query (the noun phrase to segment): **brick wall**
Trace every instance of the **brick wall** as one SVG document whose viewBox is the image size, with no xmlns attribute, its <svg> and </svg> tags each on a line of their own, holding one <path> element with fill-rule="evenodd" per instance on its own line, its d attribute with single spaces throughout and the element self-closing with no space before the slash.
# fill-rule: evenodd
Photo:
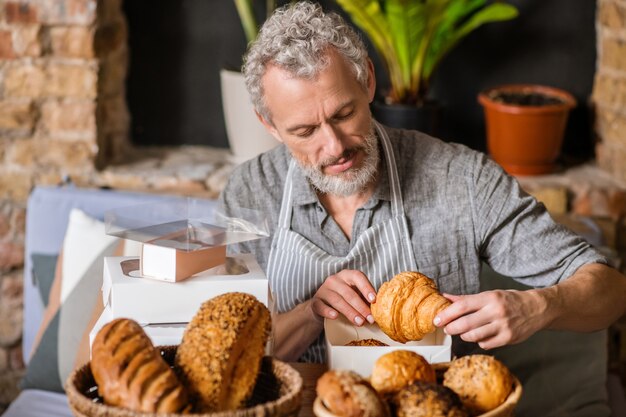
<svg viewBox="0 0 626 417">
<path fill-rule="evenodd" d="M 620 180 L 626 180 L 626 114 L 626 0 L 598 0 L 596 25 L 598 57 L 597 56 L 597 68 L 592 96 L 596 111 L 596 120 L 595 129 L 599 141 L 596 147 L 597 160 L 600 167 L 604 169 Z"/>
<path fill-rule="evenodd" d="M 58 184 L 68 180 L 79 186 L 172 193 L 202 197 L 216 197 L 233 165 L 228 164 L 227 151 L 201 147 L 131 149 L 129 138 L 129 116 L 125 98 L 125 79 L 127 71 L 127 27 L 121 8 L 122 0 L 0 0 L 0 413 L 18 393 L 17 384 L 23 372 L 21 345 L 22 327 L 22 289 L 25 211 L 27 198 L 33 186 Z"/>
</svg>

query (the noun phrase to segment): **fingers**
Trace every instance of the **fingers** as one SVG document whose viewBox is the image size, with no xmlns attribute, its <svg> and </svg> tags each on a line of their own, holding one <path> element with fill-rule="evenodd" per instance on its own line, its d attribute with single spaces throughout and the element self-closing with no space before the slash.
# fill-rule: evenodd
<svg viewBox="0 0 626 417">
<path fill-rule="evenodd" d="M 525 310 L 523 301 L 518 291 L 500 291 L 496 290 L 465 296 L 445 296 L 454 302 L 438 314 L 435 320 L 435 326 L 444 327 L 445 332 L 450 335 L 458 335 L 463 341 L 478 343 L 483 349 L 490 349 L 512 343 L 516 343 L 525 339 L 534 331 L 532 324 L 527 318 L 532 315 Z"/>
<path fill-rule="evenodd" d="M 374 320 L 369 307 L 369 300 L 375 299 L 375 290 L 365 275 L 361 271 L 347 270 L 343 270 L 336 274 L 329 276 L 314 296 L 313 308 L 315 313 L 323 317 L 332 319 L 336 318 L 338 314 L 342 314 L 352 322 L 358 326 L 363 325 L 367 319 L 372 324 Z"/>
</svg>

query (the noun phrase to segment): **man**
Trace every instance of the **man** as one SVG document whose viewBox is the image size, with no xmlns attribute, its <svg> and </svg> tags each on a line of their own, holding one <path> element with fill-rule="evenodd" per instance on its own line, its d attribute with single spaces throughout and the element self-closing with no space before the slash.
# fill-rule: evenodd
<svg viewBox="0 0 626 417">
<path fill-rule="evenodd" d="M 280 9 L 266 22 L 256 42 L 249 48 L 244 67 L 247 87 L 261 122 L 283 145 L 236 168 L 222 196 L 226 208 L 246 207 L 263 211 L 270 218 L 271 238 L 240 245 L 238 250 L 254 253 L 268 276 L 280 312 L 275 321 L 275 355 L 285 360 L 324 361 L 323 320 L 343 315 L 358 326 L 373 321 L 369 306 L 381 284 L 403 270 L 418 270 L 436 281 L 439 288 L 453 303 L 436 317 L 435 324 L 450 334 L 487 349 L 520 342 L 542 329 L 565 329 L 586 332 L 604 328 L 625 313 L 626 278 L 605 264 L 607 260 L 580 238 L 554 223 L 541 205 L 520 190 L 518 184 L 486 156 L 457 144 L 448 144 L 420 133 L 386 128 L 373 120 L 368 107 L 375 93 L 374 70 L 364 45 L 352 29 L 336 14 L 324 14 L 318 5 L 299 1 L 291 7 Z M 528 291 L 478 291 L 482 261 L 497 271 L 536 288 Z"/>
</svg>

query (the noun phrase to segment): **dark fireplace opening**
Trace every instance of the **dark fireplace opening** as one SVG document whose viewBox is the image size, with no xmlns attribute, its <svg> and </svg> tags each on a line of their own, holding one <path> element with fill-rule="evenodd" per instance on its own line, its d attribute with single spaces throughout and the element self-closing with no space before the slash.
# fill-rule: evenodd
<svg viewBox="0 0 626 417">
<path fill-rule="evenodd" d="M 131 117 L 131 142 L 136 145 L 204 145 L 218 147 L 228 147 L 223 117 L 219 73 L 221 68 L 238 68 L 241 63 L 241 56 L 245 50 L 246 44 L 234 3 L 229 1 L 185 0 L 126 0 L 122 6 L 128 22 L 129 62 L 127 81 L 127 101 Z"/>
</svg>

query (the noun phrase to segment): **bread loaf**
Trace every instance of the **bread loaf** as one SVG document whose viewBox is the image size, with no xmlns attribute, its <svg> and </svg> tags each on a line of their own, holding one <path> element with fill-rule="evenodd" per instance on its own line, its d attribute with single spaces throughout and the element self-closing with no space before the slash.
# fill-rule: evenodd
<svg viewBox="0 0 626 417">
<path fill-rule="evenodd" d="M 99 392 L 106 404 L 127 408 L 136 411 L 172 413 L 190 411 L 187 394 L 174 372 L 161 356 L 139 324 L 130 319 L 120 318 L 105 325 L 97 334 L 92 345 L 92 359 L 90 365 Z"/>
<path fill-rule="evenodd" d="M 505 365 L 492 356 L 476 354 L 466 356 L 453 360 L 444 374 L 443 384 L 457 393 L 466 407 L 477 414 L 486 412 L 495 408 L 504 402 L 512 390 L 513 384 L 513 377 Z"/>
<path fill-rule="evenodd" d="M 436 417 L 469 417 L 469 413 L 464 407 L 457 394 L 448 388 L 434 383 L 420 381 L 416 381 L 400 390 L 391 397 L 390 401 L 395 417 L 417 417 L 421 416 Z"/>
<path fill-rule="evenodd" d="M 252 295 L 234 292 L 215 297 L 205 302 L 187 326 L 181 343 L 177 350 L 175 362 L 180 371 L 182 380 L 192 397 L 199 412 L 211 412 L 236 409 L 242 406 L 253 390 L 271 327 L 270 311 Z"/>
<path fill-rule="evenodd" d="M 434 368 L 427 362 L 425 358 L 413 351 L 401 350 L 395 350 L 380 356 L 375 362 L 372 371 L 370 379 L 372 386 L 380 393 L 384 395 L 396 392 L 415 381 L 424 381 L 434 383 L 436 382 L 436 376 Z"/>
<path fill-rule="evenodd" d="M 439 293 L 433 280 L 418 272 L 402 272 L 380 287 L 375 302 L 371 304 L 371 312 L 382 331 L 394 340 L 403 343 L 409 341 L 420 340 L 427 334 L 436 330 L 433 321 L 437 313 L 452 303 Z"/>
<path fill-rule="evenodd" d="M 354 372 L 345 370 L 331 370 L 324 373 L 317 381 L 316 390 L 318 396 L 322 401 L 325 407 L 334 415 L 340 417 L 389 417 L 389 410 L 387 404 L 378 394 L 374 388 L 363 378 L 358 374 Z"/>
</svg>

